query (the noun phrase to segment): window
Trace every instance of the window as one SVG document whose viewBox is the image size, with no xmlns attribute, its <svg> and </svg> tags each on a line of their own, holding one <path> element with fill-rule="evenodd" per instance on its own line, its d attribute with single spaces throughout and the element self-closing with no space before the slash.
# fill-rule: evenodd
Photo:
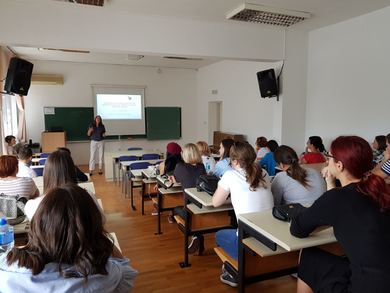
<svg viewBox="0 0 390 293">
<path fill-rule="evenodd" d="M 4 136 L 11 135 L 17 136 L 18 130 L 18 111 L 16 101 L 16 96 L 12 95 L 2 95 L 2 112 L 3 122 L 2 120 L 4 131 Z"/>
</svg>

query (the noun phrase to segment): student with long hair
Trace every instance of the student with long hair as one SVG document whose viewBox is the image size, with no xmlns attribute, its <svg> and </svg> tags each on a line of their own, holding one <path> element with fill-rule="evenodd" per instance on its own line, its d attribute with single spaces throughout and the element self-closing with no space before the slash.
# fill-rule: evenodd
<svg viewBox="0 0 390 293">
<path fill-rule="evenodd" d="M 202 160 L 206 170 L 206 173 L 212 173 L 214 172 L 216 163 L 214 158 L 212 157 L 210 149 L 208 145 L 205 141 L 198 141 L 196 144 L 200 153 Z"/>
<path fill-rule="evenodd" d="M 379 136 L 376 136 L 372 144 L 373 152 L 373 162 L 375 165 L 379 163 L 383 160 L 385 151 L 386 149 L 386 136 L 382 135 L 377 135 Z"/>
<path fill-rule="evenodd" d="M 72 185 L 77 185 L 77 181 L 76 168 L 70 155 L 70 153 L 63 150 L 59 150 L 50 154 L 46 161 L 43 176 L 43 195 L 31 200 L 27 201 L 25 208 L 25 213 L 28 219 L 32 219 L 32 218 L 45 196 L 51 189 L 71 184 Z M 95 202 L 97 206 L 98 204 L 94 194 L 90 194 L 92 198 Z M 103 221 L 105 223 L 105 218 L 103 213 L 101 210 Z"/>
<path fill-rule="evenodd" d="M 161 163 L 159 167 L 160 175 L 165 175 L 163 174 L 172 175 L 175 168 L 178 163 L 183 162 L 181 155 L 182 147 L 181 149 L 180 145 L 175 142 L 171 142 L 167 144 L 166 149 L 166 154 L 164 162 Z"/>
<path fill-rule="evenodd" d="M 196 187 L 197 181 L 200 175 L 207 174 L 204 165 L 203 165 L 201 156 L 196 145 L 192 143 L 187 143 L 183 148 L 182 153 L 183 163 L 178 163 L 174 171 L 173 176 L 170 176 L 169 179 L 172 183 L 180 183 L 183 189 Z M 204 247 L 203 244 L 203 236 L 194 236 L 191 240 L 188 248 L 190 253 L 194 253 L 199 250 L 201 254 Z M 186 213 L 182 206 L 180 206 L 175 208 L 174 212 L 182 216 L 183 218 L 186 217 Z M 170 223 L 174 222 L 172 214 L 168 219 Z"/>
<path fill-rule="evenodd" d="M 358 136 L 340 136 L 332 142 L 329 155 L 329 165 L 322 171 L 327 183 L 328 189 L 312 206 L 292 219 L 290 230 L 292 235 L 302 238 L 307 237 L 317 228 L 323 226 L 332 226 L 337 240 L 343 248 L 346 258 L 333 255 L 318 248 L 305 249 L 301 252 L 298 274 L 297 292 L 348 292 L 361 293 L 371 292 L 382 293 L 389 292 L 390 268 L 389 262 L 390 256 L 390 191 L 383 179 L 370 173 L 372 165 L 372 151 L 368 142 Z M 341 181 L 341 188 L 335 188 L 335 179 Z"/>
<path fill-rule="evenodd" d="M 90 157 L 89 168 L 91 177 L 96 164 L 96 153 L 98 153 L 98 163 L 99 169 L 98 173 L 101 174 L 103 173 L 102 169 L 103 165 L 104 145 L 104 139 L 106 131 L 105 127 L 103 123 L 100 115 L 97 115 L 94 120 L 89 126 L 87 134 L 91 139 L 90 152 Z"/>
<path fill-rule="evenodd" d="M 0 266 L 1 292 L 56 292 L 60 293 L 67 292 L 127 292 L 134 286 L 134 282 L 137 272 L 129 266 L 129 260 L 123 256 L 115 246 L 104 229 L 100 212 L 90 195 L 83 189 L 73 184 L 51 189 L 42 201 L 36 213 L 31 221 L 27 244 L 20 247 L 14 247 L 7 253 L 0 254 Z"/>
<path fill-rule="evenodd" d="M 87 182 L 89 180 L 87 175 L 83 172 L 75 165 L 76 178 L 78 182 Z M 60 147 L 56 150 L 61 151 L 63 151 L 68 153 L 71 158 L 71 152 L 68 148 L 64 147 Z"/>
<path fill-rule="evenodd" d="M 213 174 L 218 177 L 221 177 L 226 171 L 231 169 L 230 164 L 230 157 L 229 159 L 230 153 L 230 149 L 234 142 L 234 140 L 229 138 L 227 139 L 223 139 L 220 144 L 219 152 L 220 158 L 215 167 L 214 173 Z"/>
<path fill-rule="evenodd" d="M 252 146 L 247 143 L 241 142 L 235 142 L 230 150 L 230 158 L 233 169 L 225 172 L 218 184 L 218 188 L 214 194 L 212 200 L 214 207 L 222 206 L 230 194 L 233 207 L 237 218 L 240 214 L 258 212 L 271 209 L 273 206 L 273 199 L 269 185 L 269 178 L 256 162 L 256 154 Z M 238 255 L 238 238 L 236 229 L 225 229 L 216 232 L 216 241 L 217 245 L 223 248 L 232 258 L 237 259 Z M 236 277 L 231 275 L 223 269 L 220 278 L 222 282 L 235 287 L 237 283 Z"/>
<path fill-rule="evenodd" d="M 307 142 L 306 149 L 306 153 L 305 153 L 301 156 L 300 161 L 303 164 L 313 164 L 322 163 L 326 162 L 326 158 L 324 157 L 323 153 L 325 153 L 325 148 L 322 141 L 322 138 L 318 136 L 310 136 Z"/>
<path fill-rule="evenodd" d="M 279 167 L 283 171 L 276 174 L 272 182 L 271 187 L 275 205 L 294 203 L 300 203 L 304 205 L 311 204 L 326 191 L 326 186 L 325 181 L 317 170 L 310 168 L 304 168 L 300 166 L 298 157 L 295 151 L 291 147 L 284 145 L 280 145 L 273 154 Z"/>
</svg>

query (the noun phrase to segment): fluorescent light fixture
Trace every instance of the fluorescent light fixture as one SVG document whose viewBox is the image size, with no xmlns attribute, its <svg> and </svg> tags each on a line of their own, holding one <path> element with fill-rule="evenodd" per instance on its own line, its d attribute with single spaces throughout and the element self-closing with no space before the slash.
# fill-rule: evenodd
<svg viewBox="0 0 390 293">
<path fill-rule="evenodd" d="M 127 60 L 130 61 L 138 61 L 142 59 L 143 57 L 144 59 L 144 55 L 128 54 L 127 55 Z"/>
<path fill-rule="evenodd" d="M 311 14 L 306 12 L 297 11 L 282 9 L 260 5 L 244 3 L 229 13 L 227 14 L 226 18 L 229 19 L 242 21 L 247 22 L 251 22 L 274 25 L 283 26 L 287 27 L 297 23 L 311 17 Z"/>
</svg>

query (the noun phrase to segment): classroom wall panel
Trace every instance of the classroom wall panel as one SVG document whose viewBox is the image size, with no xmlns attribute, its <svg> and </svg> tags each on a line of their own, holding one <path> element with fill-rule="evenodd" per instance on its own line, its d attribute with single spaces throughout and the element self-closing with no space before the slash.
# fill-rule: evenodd
<svg viewBox="0 0 390 293">
<path fill-rule="evenodd" d="M 327 146 L 330 141 L 338 135 L 349 134 L 359 135 L 371 142 L 376 135 L 389 133 L 388 112 L 390 105 L 389 93 L 390 77 L 389 73 L 390 61 L 389 55 L 390 49 L 390 40 L 388 36 L 388 28 L 390 24 L 390 7 L 343 22 L 310 32 L 309 37 L 308 64 L 308 71 L 306 136 L 313 135 L 321 135 L 325 140 Z"/>
</svg>

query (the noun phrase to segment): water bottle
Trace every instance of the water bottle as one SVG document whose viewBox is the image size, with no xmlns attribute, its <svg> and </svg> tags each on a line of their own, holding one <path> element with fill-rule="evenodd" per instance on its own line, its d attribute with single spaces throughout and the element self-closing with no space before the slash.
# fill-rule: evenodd
<svg viewBox="0 0 390 293">
<path fill-rule="evenodd" d="M 14 245 L 14 231 L 12 226 L 8 224 L 7 225 L 7 221 L 5 217 L 1 217 L 0 220 L 0 253 L 6 253 L 10 250 L 11 250 Z"/>
</svg>

